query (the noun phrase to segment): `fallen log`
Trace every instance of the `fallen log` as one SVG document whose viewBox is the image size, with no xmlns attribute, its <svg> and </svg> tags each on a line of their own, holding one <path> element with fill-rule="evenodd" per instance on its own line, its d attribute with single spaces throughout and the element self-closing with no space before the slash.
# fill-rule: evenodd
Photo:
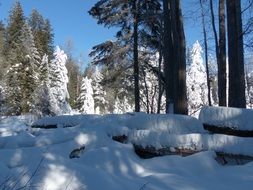
<svg viewBox="0 0 253 190">
<path fill-rule="evenodd" d="M 204 129 L 209 131 L 210 133 L 215 134 L 222 134 L 235 136 L 242 137 L 253 137 L 253 131 L 251 130 L 242 130 L 234 129 L 229 127 L 219 126 L 212 125 L 204 123 L 203 125 Z"/>
<path fill-rule="evenodd" d="M 115 141 L 122 143 L 127 143 L 128 141 L 128 137 L 125 135 L 118 135 L 116 136 L 112 136 L 112 139 Z"/>
<path fill-rule="evenodd" d="M 185 157 L 185 156 L 189 156 L 196 153 L 200 152 L 200 151 L 188 149 L 182 148 L 168 147 L 160 148 L 158 149 L 152 146 L 148 146 L 144 147 L 143 146 L 134 144 L 133 146 L 134 146 L 135 153 L 140 157 L 144 159 L 146 159 L 160 156 L 173 155 L 179 155 Z"/>
<path fill-rule="evenodd" d="M 215 159 L 219 164 L 224 165 L 243 165 L 252 161 L 253 161 L 253 156 L 244 155 L 238 154 L 227 153 L 221 152 L 216 152 L 216 157 Z"/>
<path fill-rule="evenodd" d="M 33 125 L 30 127 L 35 128 L 39 128 L 48 129 L 57 128 L 57 124 L 53 124 L 49 125 Z"/>
</svg>

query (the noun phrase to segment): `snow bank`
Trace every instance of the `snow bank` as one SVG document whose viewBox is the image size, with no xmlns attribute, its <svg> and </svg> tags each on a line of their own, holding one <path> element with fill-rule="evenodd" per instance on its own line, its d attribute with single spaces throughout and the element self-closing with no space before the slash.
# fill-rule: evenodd
<svg viewBox="0 0 253 190">
<path fill-rule="evenodd" d="M 253 129 L 253 110 L 251 109 L 234 108 L 228 107 L 213 107 L 203 106 L 202 108 L 199 116 L 199 120 L 205 124 L 214 125 L 218 127 L 227 127 L 238 130 L 247 130 L 252 131 Z"/>
<path fill-rule="evenodd" d="M 246 138 L 224 135 L 220 135 L 198 134 L 187 134 L 179 135 L 163 133 L 158 133 L 154 131 L 144 130 L 140 130 L 132 133 L 128 140 L 137 145 L 141 145 L 143 147 L 153 147 L 157 149 L 166 148 L 170 148 L 173 153 L 174 148 L 185 149 L 196 151 L 206 151 L 208 150 L 233 154 L 253 156 L 253 147 L 251 146 L 253 142 L 253 138 Z"/>
<path fill-rule="evenodd" d="M 169 133 L 181 134 L 194 133 L 205 133 L 201 122 L 200 122 L 195 118 L 189 116 L 183 115 L 178 115 L 162 114 L 158 115 L 154 114 L 138 113 L 129 113 L 125 114 L 110 114 L 102 116 L 96 115 L 87 115 L 65 116 L 59 116 L 55 117 L 43 118 L 33 123 L 33 126 L 39 126 L 56 125 L 59 127 L 69 127 L 73 126 L 80 125 L 84 127 L 91 126 L 95 126 L 108 127 L 108 130 L 118 130 L 115 128 L 121 128 L 136 129 L 136 130 L 143 129 L 149 129 L 160 130 L 165 131 Z M 119 133 L 121 129 L 118 129 Z"/>
<path fill-rule="evenodd" d="M 140 159 L 135 153 L 132 144 L 123 144 L 113 141 L 110 136 L 114 134 L 128 134 L 130 141 L 146 145 L 153 145 L 157 147 L 162 147 L 166 146 L 192 148 L 198 150 L 216 150 L 234 153 L 245 153 L 253 155 L 253 138 L 244 138 L 222 135 L 211 135 L 203 133 L 202 124 L 197 120 L 188 116 L 156 115 L 149 115 L 142 113 L 135 114 L 129 114 L 118 115 L 113 114 L 103 116 L 91 115 L 61 116 L 42 119 L 35 123 L 46 125 L 56 124 L 60 128 L 50 129 L 27 129 L 17 132 L 11 132 L 7 135 L 0 137 L 0 186 L 10 176 L 17 189 L 28 182 L 42 159 L 41 165 L 29 184 L 35 190 L 56 190 L 69 189 L 73 190 L 84 189 L 88 190 L 101 189 L 107 190 L 130 189 L 160 190 L 169 189 L 173 190 L 188 189 L 202 190 L 203 189 L 236 190 L 240 189 L 251 190 L 253 182 L 252 175 L 253 163 L 249 163 L 243 166 L 233 166 L 222 167 L 215 160 L 215 153 L 211 151 L 201 152 L 188 157 L 172 156 L 167 156 L 144 160 Z M 72 150 L 84 145 L 86 151 L 77 159 L 69 159 L 69 155 Z M 5 127 L 11 126 L 13 122 L 10 117 Z M 63 128 L 67 126 L 73 127 Z"/>
<path fill-rule="evenodd" d="M 28 129 L 31 124 L 36 120 L 37 120 L 37 117 L 33 115 L 23 115 L 21 116 L 9 116 L 11 117 L 4 116 L 0 117 L 0 137 L 9 136 L 15 135 L 23 131 Z"/>
</svg>

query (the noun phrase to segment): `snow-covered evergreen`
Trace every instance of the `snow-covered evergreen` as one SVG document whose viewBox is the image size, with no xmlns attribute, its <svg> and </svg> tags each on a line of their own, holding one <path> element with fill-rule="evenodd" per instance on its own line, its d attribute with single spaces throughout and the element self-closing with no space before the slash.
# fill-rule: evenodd
<svg viewBox="0 0 253 190">
<path fill-rule="evenodd" d="M 87 77 L 86 77 L 82 79 L 82 86 L 81 84 L 80 94 L 77 101 L 78 101 L 79 109 L 80 112 L 86 114 L 94 114 L 94 100 L 93 95 L 92 80 Z"/>
<path fill-rule="evenodd" d="M 132 112 L 134 109 L 133 105 L 130 104 L 128 99 L 127 98 L 121 99 L 118 98 L 118 96 L 115 100 L 115 102 L 113 108 L 113 113 L 120 114 L 126 113 L 128 112 Z"/>
<path fill-rule="evenodd" d="M 34 104 L 33 99 L 34 92 L 38 85 L 39 77 L 39 72 L 38 68 L 40 59 L 38 52 L 35 46 L 33 36 L 30 28 L 26 22 L 25 23 L 22 28 L 21 32 L 19 44 L 17 44 L 15 48 L 11 49 L 9 53 L 10 57 L 9 61 L 11 65 L 7 71 L 6 78 L 6 97 L 9 109 L 9 114 L 19 114 L 31 112 L 34 108 Z"/>
<path fill-rule="evenodd" d="M 50 98 L 50 108 L 51 112 L 57 115 L 66 114 L 71 112 L 71 108 L 68 102 L 69 94 L 67 88 L 68 79 L 66 66 L 65 65 L 67 59 L 67 55 L 65 54 L 63 50 L 62 51 L 58 45 L 54 53 L 54 58 L 50 64 L 49 67 L 49 74 L 50 86 L 49 90 Z"/>
<path fill-rule="evenodd" d="M 193 114 L 200 109 L 203 105 L 207 105 L 208 100 L 207 99 L 207 86 L 206 82 L 207 82 L 206 76 L 206 72 L 205 68 L 203 64 L 203 59 L 201 55 L 202 53 L 202 49 L 200 44 L 197 40 L 197 42 L 195 42 L 192 48 L 190 56 L 190 63 L 187 69 L 187 77 L 186 75 L 187 81 L 187 88 L 188 104 L 189 114 Z"/>
<path fill-rule="evenodd" d="M 93 95 L 94 101 L 95 113 L 98 114 L 104 114 L 108 112 L 107 108 L 106 93 L 106 92 L 101 84 L 102 80 L 103 80 L 103 76 L 98 67 L 95 67 L 95 71 L 92 76 L 92 81 Z"/>
</svg>

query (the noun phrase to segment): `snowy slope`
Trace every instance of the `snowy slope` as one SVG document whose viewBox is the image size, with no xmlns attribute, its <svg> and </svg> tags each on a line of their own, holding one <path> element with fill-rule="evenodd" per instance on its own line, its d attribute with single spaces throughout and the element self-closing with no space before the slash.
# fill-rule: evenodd
<svg viewBox="0 0 253 190">
<path fill-rule="evenodd" d="M 25 129 L 18 132 L 0 136 L 0 189 L 5 189 L 1 185 L 5 184 L 10 189 L 17 189 L 28 182 L 34 171 L 38 170 L 28 184 L 32 189 L 59 190 L 65 189 L 70 190 L 84 189 L 91 190 L 126 190 L 133 189 L 154 190 L 205 189 L 234 190 L 241 189 L 248 190 L 252 189 L 253 180 L 252 176 L 253 162 L 242 166 L 221 166 L 215 160 L 215 154 L 212 150 L 219 148 L 223 150 L 228 149 L 237 152 L 242 150 L 250 154 L 253 152 L 249 145 L 253 139 L 247 138 L 247 142 L 242 138 L 230 137 L 223 135 L 209 135 L 204 133 L 198 120 L 185 116 L 175 116 L 166 115 L 152 116 L 141 113 L 139 114 L 108 115 L 102 116 L 91 115 L 67 116 L 61 116 L 54 118 L 46 118 L 37 122 L 42 124 L 55 122 L 58 126 L 70 125 L 74 127 L 49 129 Z M 188 141 L 190 146 L 195 143 L 197 147 L 209 149 L 211 147 L 211 151 L 201 152 L 188 157 L 172 156 L 167 156 L 144 160 L 139 158 L 134 152 L 132 144 L 123 144 L 116 142 L 111 139 L 112 134 L 128 134 L 132 141 L 136 140 L 142 143 L 171 146 L 173 142 L 175 146 L 184 145 Z M 69 159 L 69 155 L 72 150 L 85 145 L 85 151 L 79 158 Z M 16 125 L 15 132 L 20 127 Z M 10 125 L 13 119 L 9 118 Z M 147 131 L 151 136 L 142 131 Z M 159 139 L 156 135 L 162 135 Z M 16 188 L 12 188 L 14 183 Z M 237 145 L 238 149 L 233 147 Z"/>
</svg>

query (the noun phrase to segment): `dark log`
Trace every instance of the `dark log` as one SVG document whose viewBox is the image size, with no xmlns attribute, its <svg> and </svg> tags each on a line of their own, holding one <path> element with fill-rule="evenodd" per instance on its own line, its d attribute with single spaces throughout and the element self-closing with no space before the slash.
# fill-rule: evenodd
<svg viewBox="0 0 253 190">
<path fill-rule="evenodd" d="M 253 156 L 244 155 L 240 154 L 235 154 L 220 152 L 216 152 L 216 156 L 215 160 L 222 165 L 243 165 L 252 161 L 253 161 Z"/>
<path fill-rule="evenodd" d="M 49 125 L 33 125 L 30 127 L 35 128 L 41 128 L 46 129 L 57 128 L 57 124 L 53 124 Z"/>
<path fill-rule="evenodd" d="M 203 124 L 204 129 L 209 131 L 210 133 L 215 134 L 222 134 L 235 136 L 242 137 L 253 137 L 253 131 L 251 130 L 238 130 L 230 127 L 222 126 L 218 126 L 207 124 Z"/>
<path fill-rule="evenodd" d="M 143 146 L 134 144 L 134 149 L 136 154 L 140 157 L 144 159 L 146 159 L 160 156 L 173 155 L 179 155 L 185 157 L 185 156 L 189 156 L 196 153 L 200 152 L 200 151 L 188 149 L 182 148 L 166 147 L 158 149 L 152 146 L 148 146 L 144 147 Z"/>
<path fill-rule="evenodd" d="M 128 139 L 129 138 L 125 135 L 119 135 L 117 136 L 112 136 L 112 139 L 115 141 L 122 143 L 127 143 Z"/>
</svg>

